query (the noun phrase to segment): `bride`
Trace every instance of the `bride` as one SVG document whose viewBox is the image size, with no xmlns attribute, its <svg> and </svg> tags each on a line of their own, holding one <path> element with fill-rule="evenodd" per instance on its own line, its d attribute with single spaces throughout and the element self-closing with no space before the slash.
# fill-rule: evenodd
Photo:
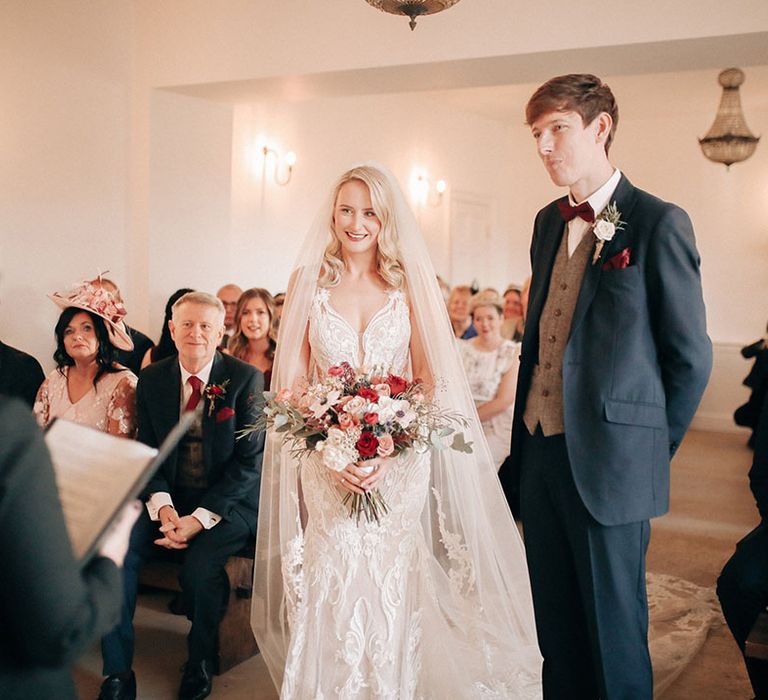
<svg viewBox="0 0 768 700">
<path fill-rule="evenodd" d="M 380 166 L 363 165 L 342 175 L 305 242 L 289 287 L 273 370 L 272 389 L 299 387 L 344 360 L 354 367 L 382 367 L 402 376 L 419 377 L 433 385 L 435 402 L 470 419 L 465 438 L 473 443 L 473 454 L 443 451 L 371 460 L 337 472 L 327 469 L 314 456 L 297 463 L 277 433 L 269 432 L 263 468 L 257 541 L 252 623 L 261 652 L 283 699 L 378 698 L 540 698 L 540 656 L 538 650 L 523 546 L 501 491 L 461 364 L 432 265 L 412 214 L 394 178 Z M 347 493 L 379 488 L 390 509 L 378 522 L 356 521 L 342 502 Z"/>
</svg>

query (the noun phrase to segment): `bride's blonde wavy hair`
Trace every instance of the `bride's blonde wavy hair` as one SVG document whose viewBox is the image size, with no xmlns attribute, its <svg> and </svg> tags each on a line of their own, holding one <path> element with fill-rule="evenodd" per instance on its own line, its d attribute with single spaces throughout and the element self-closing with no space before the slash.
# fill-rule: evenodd
<svg viewBox="0 0 768 700">
<path fill-rule="evenodd" d="M 393 215 L 394 202 L 386 177 L 376 168 L 369 166 L 358 166 L 348 171 L 341 176 L 334 189 L 329 224 L 330 240 L 324 252 L 318 284 L 322 287 L 332 287 L 338 284 L 345 267 L 341 254 L 341 245 L 334 231 L 334 218 L 335 206 L 339 193 L 343 185 L 352 180 L 362 181 L 368 188 L 373 209 L 381 224 L 377 242 L 377 271 L 389 288 L 402 289 L 405 285 L 405 275 L 400 256 L 399 240 Z"/>
</svg>

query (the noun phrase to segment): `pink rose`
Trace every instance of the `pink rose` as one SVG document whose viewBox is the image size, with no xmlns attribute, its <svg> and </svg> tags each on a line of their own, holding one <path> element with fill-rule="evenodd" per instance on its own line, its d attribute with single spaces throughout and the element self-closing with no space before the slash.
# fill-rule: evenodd
<svg viewBox="0 0 768 700">
<path fill-rule="evenodd" d="M 377 413 L 373 412 L 366 412 L 363 417 L 364 422 L 369 425 L 375 425 L 379 422 L 379 417 Z"/>
<path fill-rule="evenodd" d="M 343 412 L 338 415 L 339 427 L 343 430 L 348 431 L 355 427 L 357 423 L 355 419 L 348 413 Z"/>
<path fill-rule="evenodd" d="M 328 375 L 331 376 L 335 377 L 340 376 L 343 374 L 343 368 L 337 365 L 335 365 L 328 368 Z"/>
<path fill-rule="evenodd" d="M 389 397 L 391 394 L 391 390 L 389 384 L 383 383 L 377 383 L 373 385 L 373 389 L 381 396 Z"/>
<path fill-rule="evenodd" d="M 368 403 L 365 399 L 359 396 L 355 396 L 348 402 L 344 406 L 344 411 L 353 415 L 362 415 Z"/>
<path fill-rule="evenodd" d="M 380 457 L 388 457 L 393 453 L 394 449 L 394 443 L 393 439 L 391 435 L 385 433 L 378 438 L 378 442 L 377 453 Z"/>
</svg>

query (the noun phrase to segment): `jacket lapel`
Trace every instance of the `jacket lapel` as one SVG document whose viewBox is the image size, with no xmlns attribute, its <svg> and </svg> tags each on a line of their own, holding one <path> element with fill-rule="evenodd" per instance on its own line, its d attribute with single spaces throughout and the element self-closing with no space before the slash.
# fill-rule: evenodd
<svg viewBox="0 0 768 700">
<path fill-rule="evenodd" d="M 623 241 L 625 241 L 630 228 L 629 217 L 635 202 L 635 188 L 623 174 L 609 203 L 615 202 L 621 218 L 625 225 L 621 230 L 617 230 L 612 240 L 605 244 L 597 262 L 593 263 L 590 255 L 582 282 L 571 326 L 570 335 L 574 333 L 583 319 L 594 298 L 602 272 L 602 266 L 605 261 L 624 248 Z M 594 236 L 590 229 L 585 235 Z"/>
<path fill-rule="evenodd" d="M 538 341 L 539 324 L 540 316 L 547 296 L 556 255 L 561 244 L 565 229 L 565 223 L 556 206 L 552 206 L 546 213 L 542 222 L 539 234 L 538 248 L 532 272 L 532 287 L 529 299 L 529 305 L 526 322 L 526 327 L 534 329 Z"/>
<path fill-rule="evenodd" d="M 221 399 L 213 404 L 213 410 L 211 410 L 211 399 L 205 396 L 204 400 L 202 420 L 203 450 L 204 462 L 208 469 L 213 463 L 213 445 L 215 434 L 215 415 L 217 410 L 226 403 L 225 399 Z M 215 385 L 222 385 L 227 378 L 225 363 L 220 352 L 216 351 L 208 383 L 208 386 Z"/>
</svg>

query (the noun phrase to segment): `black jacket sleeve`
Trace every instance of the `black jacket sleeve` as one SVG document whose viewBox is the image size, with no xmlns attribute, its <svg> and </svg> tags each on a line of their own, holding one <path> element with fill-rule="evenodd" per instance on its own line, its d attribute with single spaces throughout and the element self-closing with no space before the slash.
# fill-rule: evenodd
<svg viewBox="0 0 768 700">
<path fill-rule="evenodd" d="M 82 571 L 75 560 L 68 537 L 50 458 L 41 433 L 27 409 L 19 402 L 0 397 L 0 588 L 0 685 L 8 667 L 18 671 L 28 668 L 30 674 L 38 667 L 62 667 L 68 664 L 118 621 L 122 591 L 120 570 L 112 561 L 98 556 Z"/>
</svg>

